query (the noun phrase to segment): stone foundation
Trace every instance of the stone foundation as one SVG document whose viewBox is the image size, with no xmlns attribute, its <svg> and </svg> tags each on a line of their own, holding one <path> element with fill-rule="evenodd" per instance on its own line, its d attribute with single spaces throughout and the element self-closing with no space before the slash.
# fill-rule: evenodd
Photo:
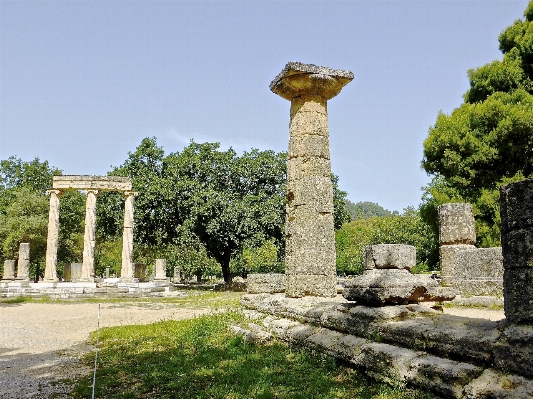
<svg viewBox="0 0 533 399">
<path fill-rule="evenodd" d="M 285 291 L 285 275 L 280 273 L 258 273 L 256 274 L 248 274 L 247 279 L 247 289 L 249 293 L 281 293 Z"/>
<path fill-rule="evenodd" d="M 241 299 L 245 307 L 258 313 L 252 315 L 253 320 L 249 331 L 241 328 L 239 332 L 251 338 L 264 338 L 271 334 L 283 340 L 327 353 L 350 363 L 378 380 L 396 384 L 409 384 L 432 391 L 437 397 L 478 399 L 501 398 L 528 398 L 533 396 L 533 327 L 512 325 L 504 320 L 498 322 L 442 314 L 435 310 L 418 305 L 389 306 L 376 308 L 357 305 L 338 297 L 334 299 L 316 298 L 287 298 L 280 294 L 248 294 Z"/>
</svg>

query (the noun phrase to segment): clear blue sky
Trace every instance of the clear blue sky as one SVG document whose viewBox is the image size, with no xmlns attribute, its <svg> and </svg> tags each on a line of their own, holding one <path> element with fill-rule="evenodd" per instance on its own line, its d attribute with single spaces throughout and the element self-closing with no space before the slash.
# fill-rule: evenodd
<svg viewBox="0 0 533 399">
<path fill-rule="evenodd" d="M 351 201 L 373 201 L 390 210 L 401 210 L 407 206 L 420 204 L 421 188 L 430 180 L 420 168 L 423 142 L 440 109 L 447 114 L 460 105 L 468 87 L 467 70 L 501 58 L 497 38 L 501 31 L 523 15 L 528 0 L 437 1 L 103 1 L 0 1 L 0 160 L 15 155 L 29 162 L 36 156 L 63 170 L 64 174 L 106 174 L 112 166 L 120 165 L 144 138 L 155 136 L 166 152 L 181 151 L 191 138 L 198 142 L 220 142 L 223 148 L 232 147 L 239 152 L 253 148 L 287 151 L 290 103 L 270 92 L 268 85 L 289 60 L 353 71 L 356 78 L 328 103 L 332 168 Z"/>
</svg>

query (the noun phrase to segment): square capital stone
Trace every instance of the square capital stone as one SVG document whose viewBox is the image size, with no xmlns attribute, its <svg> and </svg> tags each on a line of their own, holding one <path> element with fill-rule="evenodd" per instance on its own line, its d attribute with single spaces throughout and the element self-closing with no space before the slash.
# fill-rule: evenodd
<svg viewBox="0 0 533 399">
<path fill-rule="evenodd" d="M 290 101 L 295 98 L 306 95 L 319 96 L 328 100 L 339 94 L 343 87 L 351 81 L 354 77 L 352 72 L 344 70 L 334 70 L 328 67 L 324 67 L 296 62 L 289 62 L 270 84 L 270 90 L 281 97 Z"/>
</svg>

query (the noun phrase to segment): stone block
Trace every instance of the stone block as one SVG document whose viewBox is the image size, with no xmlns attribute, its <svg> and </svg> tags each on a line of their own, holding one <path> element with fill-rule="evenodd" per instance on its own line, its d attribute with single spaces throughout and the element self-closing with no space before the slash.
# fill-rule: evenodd
<svg viewBox="0 0 533 399">
<path fill-rule="evenodd" d="M 71 282 L 76 282 L 80 280 L 82 276 L 82 263 L 68 263 L 64 265 L 63 277 L 64 281 Z"/>
<path fill-rule="evenodd" d="M 494 363 L 498 368 L 525 376 L 533 380 L 533 326 L 529 325 L 523 325 L 509 324 L 502 332 L 499 340 L 494 351 Z"/>
<path fill-rule="evenodd" d="M 440 260 L 441 282 L 443 286 L 453 286 L 455 274 L 455 255 L 460 251 L 476 249 L 474 245 L 465 245 L 461 244 L 459 245 L 451 245 L 441 246 L 439 250 L 440 252 Z"/>
<path fill-rule="evenodd" d="M 290 159 L 300 157 L 316 157 L 328 160 L 330 159 L 329 137 L 325 136 L 306 134 L 293 137 L 289 140 L 288 157 Z"/>
<path fill-rule="evenodd" d="M 17 273 L 16 280 L 29 280 L 29 274 L 30 252 L 30 243 L 20 243 L 19 248 L 19 254 L 17 264 Z"/>
<path fill-rule="evenodd" d="M 404 269 L 409 270 L 416 265 L 416 248 L 410 245 L 396 244 L 378 244 L 376 245 L 369 245 L 364 247 L 363 253 L 364 270 L 380 269 Z"/>
<path fill-rule="evenodd" d="M 335 297 L 337 293 L 336 284 L 336 275 L 316 275 L 286 274 L 286 290 L 285 292 L 287 297 L 317 296 L 322 297 Z"/>
<path fill-rule="evenodd" d="M 533 228 L 533 179 L 528 179 L 506 185 L 500 187 L 500 204 L 501 226 L 502 236 L 509 232 L 524 229 L 529 229 Z"/>
<path fill-rule="evenodd" d="M 131 179 L 126 177 L 110 176 L 75 175 L 64 175 L 60 176 L 53 176 L 53 189 L 69 189 L 79 190 L 90 189 L 107 190 L 114 191 L 130 191 L 132 188 L 132 184 Z"/>
<path fill-rule="evenodd" d="M 444 204 L 438 207 L 439 221 L 439 239 L 440 245 L 469 244 L 473 245 L 476 241 L 475 224 L 472 207 L 472 204 L 462 203 L 452 203 L 450 204 Z"/>
<path fill-rule="evenodd" d="M 505 269 L 504 274 L 504 307 L 506 318 L 513 323 L 522 323 L 533 324 L 533 268 L 524 268 L 522 269 Z"/>
<path fill-rule="evenodd" d="M 521 229 L 510 231 L 505 234 L 502 234 L 502 247 L 505 260 L 505 268 L 508 269 L 533 268 L 533 228 L 529 229 Z"/>
<path fill-rule="evenodd" d="M 287 208 L 289 212 L 289 219 L 294 216 L 294 210 L 298 207 L 304 207 L 308 210 L 314 212 L 315 218 L 317 213 L 334 213 L 333 202 L 333 189 L 331 177 L 306 177 L 301 179 L 288 182 L 287 187 L 287 193 L 288 201 Z"/>
<path fill-rule="evenodd" d="M 372 270 L 367 270 L 360 276 L 356 277 L 346 284 L 343 293 L 343 297 L 351 301 L 355 301 L 372 306 L 382 306 L 388 304 L 399 304 L 416 303 L 421 301 L 436 300 L 430 296 L 432 292 L 443 297 L 448 292 L 444 291 L 432 291 L 427 289 L 438 287 L 438 282 L 432 279 L 427 275 L 413 275 L 408 270 L 388 269 L 374 269 Z"/>
<path fill-rule="evenodd" d="M 166 259 L 156 259 L 155 262 L 155 272 L 154 279 L 157 280 L 166 280 Z"/>
<path fill-rule="evenodd" d="M 327 116 L 327 110 L 326 103 L 323 99 L 317 98 L 310 99 L 308 98 L 294 98 L 291 102 L 291 107 L 290 114 L 291 120 L 298 117 L 299 114 L 308 113 L 318 113 Z"/>
<path fill-rule="evenodd" d="M 249 293 L 278 293 L 285 292 L 285 275 L 280 273 L 254 273 L 252 274 L 248 274 L 247 279 L 247 289 Z"/>
<path fill-rule="evenodd" d="M 4 263 L 3 274 L 2 279 L 5 280 L 14 280 L 15 278 L 15 273 L 16 261 L 14 260 L 5 260 Z"/>
<path fill-rule="evenodd" d="M 291 182 L 302 178 L 311 176 L 321 178 L 327 178 L 331 180 L 331 161 L 328 159 L 316 157 L 308 157 L 301 156 L 297 157 L 291 158 L 287 161 L 287 179 Z"/>
<path fill-rule="evenodd" d="M 466 386 L 463 392 L 465 399 L 486 399 L 495 398 L 516 399 L 533 398 L 533 381 L 524 378 L 516 375 L 503 374 L 491 369 L 485 369 L 481 375 Z"/>
<path fill-rule="evenodd" d="M 146 281 L 147 277 L 147 266 L 144 264 L 134 264 L 134 279 L 139 279 L 137 280 L 141 282 Z"/>
</svg>

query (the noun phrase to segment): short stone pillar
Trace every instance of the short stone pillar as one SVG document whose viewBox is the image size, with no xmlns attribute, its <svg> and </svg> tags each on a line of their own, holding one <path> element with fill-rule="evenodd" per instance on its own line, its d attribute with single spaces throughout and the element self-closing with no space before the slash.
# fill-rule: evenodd
<svg viewBox="0 0 533 399">
<path fill-rule="evenodd" d="M 157 280 L 167 280 L 166 273 L 166 259 L 156 259 L 155 262 L 155 268 L 154 279 Z"/>
<path fill-rule="evenodd" d="M 181 280 L 181 271 L 179 266 L 175 266 L 174 269 L 174 282 L 180 282 Z"/>
<path fill-rule="evenodd" d="M 82 275 L 79 281 L 86 282 L 94 282 L 94 253 L 96 237 L 96 197 L 100 191 L 96 190 L 85 190 L 87 196 L 86 201 L 85 229 L 84 234 L 83 264 L 82 265 Z"/>
<path fill-rule="evenodd" d="M 17 273 L 16 280 L 21 280 L 25 281 L 29 280 L 29 274 L 30 252 L 30 243 L 20 243 L 19 248 L 19 253 L 17 265 Z"/>
<path fill-rule="evenodd" d="M 133 237 L 134 215 L 134 200 L 137 193 L 132 191 L 126 191 L 122 194 L 126 197 L 125 204 L 124 222 L 123 233 L 122 257 L 121 280 L 126 281 L 133 279 L 135 274 L 135 267 L 133 261 Z"/>
<path fill-rule="evenodd" d="M 333 186 L 332 188 L 327 107 L 327 101 L 340 93 L 343 87 L 354 78 L 351 72 L 295 62 L 289 62 L 278 76 L 270 84 L 271 91 L 285 99 L 291 101 L 287 174 L 286 243 L 286 297 L 316 296 L 331 297 L 337 295 L 336 282 L 336 261 L 334 231 Z"/>
<path fill-rule="evenodd" d="M 14 280 L 15 278 L 15 269 L 16 261 L 14 260 L 5 260 L 4 263 L 3 276 L 3 280 Z"/>
<path fill-rule="evenodd" d="M 460 251 L 471 249 L 475 249 L 474 245 L 476 241 L 475 224 L 473 213 L 472 205 L 467 203 L 451 203 L 449 204 L 444 204 L 438 207 L 439 223 L 440 261 L 441 277 L 442 286 L 453 286 L 456 275 L 455 264 L 455 255 Z"/>
<path fill-rule="evenodd" d="M 69 263 L 65 265 L 63 273 L 63 277 L 64 281 L 71 282 L 79 282 L 82 276 L 82 269 L 83 267 L 82 263 Z"/>
<path fill-rule="evenodd" d="M 504 278 L 503 282 L 504 288 L 504 308 L 506 317 L 510 322 L 517 323 L 533 324 L 533 178 L 506 185 L 500 188 L 500 205 Z"/>
<path fill-rule="evenodd" d="M 62 193 L 61 190 L 54 189 L 46 191 L 50 196 L 49 218 L 47 240 L 46 259 L 44 277 L 43 282 L 54 282 L 58 281 L 57 274 L 57 254 L 59 242 L 59 222 L 60 202 L 59 198 Z"/>
<path fill-rule="evenodd" d="M 104 278 L 110 278 L 110 267 L 106 267 L 105 270 Z"/>
</svg>

